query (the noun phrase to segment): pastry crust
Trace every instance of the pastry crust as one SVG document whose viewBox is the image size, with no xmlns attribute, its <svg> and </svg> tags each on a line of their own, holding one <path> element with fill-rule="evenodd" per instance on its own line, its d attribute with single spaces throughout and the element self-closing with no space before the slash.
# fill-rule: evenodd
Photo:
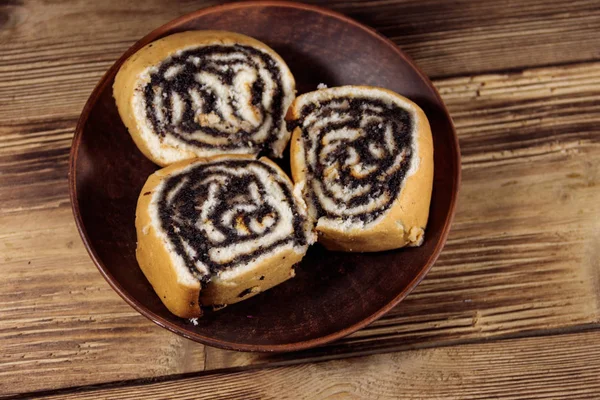
<svg viewBox="0 0 600 400">
<path fill-rule="evenodd" d="M 308 244 L 302 249 L 295 247 L 277 249 L 252 268 L 234 267 L 225 274 L 215 274 L 202 288 L 199 280 L 183 276 L 178 269 L 165 241 L 158 232 L 152 221 L 151 206 L 154 190 L 168 177 L 195 163 L 202 163 L 224 159 L 255 159 L 251 156 L 239 155 L 224 155 L 207 158 L 182 161 L 157 171 L 149 177 L 141 192 L 137 205 L 135 225 L 138 240 L 137 244 L 136 255 L 140 267 L 161 300 L 172 313 L 183 318 L 197 317 L 202 315 L 201 306 L 212 306 L 218 308 L 244 300 L 281 283 L 295 275 L 294 267 L 305 255 Z M 280 168 L 270 160 L 263 157 L 261 161 L 275 168 L 279 174 L 289 180 Z M 297 204 L 304 207 L 302 200 L 295 199 Z M 300 211 L 305 212 L 303 207 Z"/>
<path fill-rule="evenodd" d="M 358 95 L 362 92 L 376 90 L 392 96 L 402 105 L 414 112 L 414 122 L 416 126 L 414 133 L 417 144 L 418 152 L 413 157 L 418 157 L 418 168 L 407 176 L 396 199 L 391 206 L 377 223 L 369 224 L 366 228 L 343 230 L 333 228 L 317 222 L 318 241 L 330 250 L 357 252 L 373 252 L 394 249 L 406 246 L 418 246 L 422 244 L 429 213 L 433 179 L 433 142 L 429 123 L 423 111 L 412 101 L 390 90 L 366 86 L 351 86 L 316 91 L 319 101 L 336 98 L 341 91 L 354 90 Z M 306 151 L 302 137 L 302 128 L 296 127 L 292 134 L 290 155 L 292 176 L 298 191 L 302 191 L 306 197 L 307 176 Z M 315 96 L 315 91 L 296 98 L 288 110 L 285 120 L 294 121 L 299 120 L 302 106 L 309 102 L 305 96 L 310 95 Z"/>
<path fill-rule="evenodd" d="M 134 102 L 135 92 L 148 82 L 148 69 L 157 65 L 180 50 L 209 45 L 246 45 L 260 50 L 269 55 L 278 62 L 282 76 L 282 81 L 288 94 L 284 99 L 283 109 L 284 113 L 295 94 L 295 81 L 284 60 L 272 49 L 265 44 L 253 38 L 233 32 L 208 30 L 204 31 L 190 31 L 178 33 L 163 38 L 146 45 L 135 53 L 124 62 L 117 74 L 113 86 L 113 94 L 121 118 L 138 148 L 149 159 L 162 167 L 178 161 L 199 157 L 206 157 L 221 154 L 256 154 L 258 150 L 252 151 L 246 148 L 223 151 L 216 150 L 210 152 L 201 150 L 191 151 L 154 139 L 143 132 L 142 123 L 136 113 L 136 106 Z M 272 147 L 273 152 L 277 157 L 281 156 L 290 136 L 289 131 L 284 140 L 276 140 Z"/>
</svg>

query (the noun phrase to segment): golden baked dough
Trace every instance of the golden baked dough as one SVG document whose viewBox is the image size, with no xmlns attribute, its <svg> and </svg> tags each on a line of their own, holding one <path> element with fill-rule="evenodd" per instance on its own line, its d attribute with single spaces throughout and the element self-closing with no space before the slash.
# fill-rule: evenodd
<svg viewBox="0 0 600 400">
<path fill-rule="evenodd" d="M 113 93 L 120 116 L 138 147 L 147 158 L 162 166 L 186 159 L 224 154 L 257 154 L 263 150 L 279 158 L 291 137 L 284 120 L 285 112 L 295 96 L 295 81 L 283 59 L 264 43 L 244 35 L 222 31 L 189 31 L 171 35 L 148 44 L 127 59 L 118 72 L 113 87 Z"/>
<path fill-rule="evenodd" d="M 294 195 L 291 181 L 276 164 L 264 157 L 259 160 L 243 155 L 224 155 L 203 159 L 194 159 L 173 164 L 156 172 L 148 178 L 138 200 L 135 223 L 138 240 L 136 254 L 140 267 L 162 301 L 175 315 L 185 318 L 201 316 L 201 306 L 219 307 L 249 298 L 294 276 L 294 267 L 303 257 L 314 238 L 303 200 Z"/>
<path fill-rule="evenodd" d="M 433 182 L 433 145 L 429 123 L 424 113 L 415 103 L 389 90 L 366 86 L 345 86 L 320 90 L 302 95 L 294 100 L 285 118 L 296 126 L 292 134 L 291 151 L 291 169 L 297 192 L 301 192 L 306 201 L 310 216 L 317 221 L 318 241 L 331 250 L 362 252 L 382 251 L 407 246 L 418 246 L 422 243 L 427 222 Z"/>
</svg>

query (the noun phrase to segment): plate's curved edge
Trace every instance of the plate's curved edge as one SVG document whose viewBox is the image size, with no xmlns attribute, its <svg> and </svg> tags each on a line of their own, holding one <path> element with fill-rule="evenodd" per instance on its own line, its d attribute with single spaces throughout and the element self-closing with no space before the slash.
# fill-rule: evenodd
<svg viewBox="0 0 600 400">
<path fill-rule="evenodd" d="M 461 180 L 461 163 L 460 148 L 457 134 L 448 110 L 439 93 L 430 80 L 408 55 L 401 50 L 394 42 L 380 34 L 376 30 L 340 13 L 318 6 L 286 1 L 247 1 L 249 2 L 231 3 L 205 8 L 179 17 L 153 30 L 131 46 L 109 69 L 102 77 L 86 102 L 79 119 L 73 137 L 69 160 L 69 191 L 72 211 L 79 234 L 88 253 L 103 277 L 122 299 L 141 314 L 159 326 L 193 341 L 228 350 L 262 352 L 277 352 L 298 351 L 326 344 L 346 336 L 370 324 L 388 312 L 405 298 L 422 280 L 430 270 L 440 255 L 450 231 L 450 227 L 455 215 L 457 201 Z M 351 326 L 328 335 L 305 341 L 275 345 L 252 345 L 218 340 L 182 329 L 178 326 L 147 310 L 135 299 L 131 298 L 107 271 L 104 265 L 90 244 L 82 219 L 76 195 L 76 171 L 75 166 L 84 126 L 88 119 L 92 107 L 102 91 L 109 84 L 117 70 L 128 57 L 148 43 L 159 38 L 162 34 L 175 26 L 184 24 L 200 16 L 232 9 L 254 7 L 259 6 L 273 6 L 302 9 L 311 11 L 338 19 L 357 27 L 383 42 L 408 63 L 428 85 L 440 103 L 450 125 L 455 149 L 453 153 L 454 159 L 453 184 L 455 188 L 450 201 L 450 211 L 447 215 L 439 242 L 425 265 L 405 289 L 387 304 L 375 313 Z"/>
</svg>

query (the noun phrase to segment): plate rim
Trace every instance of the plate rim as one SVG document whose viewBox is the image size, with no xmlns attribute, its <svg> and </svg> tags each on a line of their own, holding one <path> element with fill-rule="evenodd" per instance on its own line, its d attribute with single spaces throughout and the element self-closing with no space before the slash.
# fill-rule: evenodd
<svg viewBox="0 0 600 400">
<path fill-rule="evenodd" d="M 153 30 L 136 42 L 116 60 L 100 79 L 85 103 L 77 123 L 70 150 L 68 175 L 70 202 L 78 232 L 90 257 L 101 274 L 115 292 L 133 308 L 154 323 L 176 334 L 199 343 L 228 350 L 259 352 L 283 352 L 303 350 L 329 343 L 362 329 L 384 315 L 399 303 L 423 280 L 438 258 L 446 242 L 455 213 L 461 178 L 461 158 L 458 137 L 450 114 L 438 91 L 431 81 L 409 56 L 400 49 L 395 43 L 372 28 L 338 12 L 318 6 L 299 3 L 291 1 L 249 1 L 223 4 L 200 9 L 174 19 Z M 242 343 L 217 339 L 184 329 L 154 313 L 136 299 L 129 295 L 110 273 L 90 243 L 82 218 L 77 197 L 76 170 L 76 162 L 85 124 L 93 107 L 96 103 L 101 93 L 110 82 L 110 78 L 127 58 L 142 47 L 175 26 L 184 24 L 202 16 L 217 12 L 225 12 L 236 9 L 256 7 L 283 7 L 310 11 L 340 20 L 356 27 L 387 45 L 413 69 L 428 85 L 441 105 L 441 109 L 449 123 L 455 150 L 453 160 L 456 168 L 452 177 L 454 188 L 450 201 L 450 208 L 445 220 L 440 239 L 424 265 L 410 283 L 387 304 L 374 313 L 352 325 L 320 337 L 291 343 L 267 345 Z"/>
</svg>

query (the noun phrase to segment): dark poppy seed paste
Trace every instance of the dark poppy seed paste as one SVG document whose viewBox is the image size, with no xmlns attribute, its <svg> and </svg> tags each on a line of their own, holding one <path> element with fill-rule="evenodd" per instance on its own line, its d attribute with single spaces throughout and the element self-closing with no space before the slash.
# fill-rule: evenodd
<svg viewBox="0 0 600 400">
<path fill-rule="evenodd" d="M 318 218 L 340 219 L 351 223 L 368 224 L 376 219 L 389 209 L 398 196 L 411 164 L 413 153 L 413 137 L 414 121 L 410 112 L 394 103 L 375 98 L 360 97 L 338 98 L 305 105 L 300 111 L 300 118 L 293 124 L 302 128 L 302 138 L 305 150 L 307 182 L 309 205 Z"/>
<path fill-rule="evenodd" d="M 291 245 L 299 247 L 307 245 L 306 218 L 299 210 L 293 197 L 290 185 L 272 166 L 258 160 L 228 160 L 195 164 L 169 177 L 157 188 L 156 201 L 161 227 L 175 251 L 183 260 L 194 276 L 206 283 L 214 273 L 248 263 L 282 246 Z"/>
<path fill-rule="evenodd" d="M 246 149 L 245 153 L 256 153 L 268 149 L 276 141 L 288 134 L 283 120 L 290 94 L 286 90 L 282 81 L 281 66 L 271 55 L 249 46 L 241 45 L 210 45 L 178 52 L 162 62 L 149 73 L 149 82 L 142 88 L 145 106 L 146 118 L 161 141 L 167 140 L 171 143 L 181 143 L 201 149 L 230 150 Z"/>
</svg>

